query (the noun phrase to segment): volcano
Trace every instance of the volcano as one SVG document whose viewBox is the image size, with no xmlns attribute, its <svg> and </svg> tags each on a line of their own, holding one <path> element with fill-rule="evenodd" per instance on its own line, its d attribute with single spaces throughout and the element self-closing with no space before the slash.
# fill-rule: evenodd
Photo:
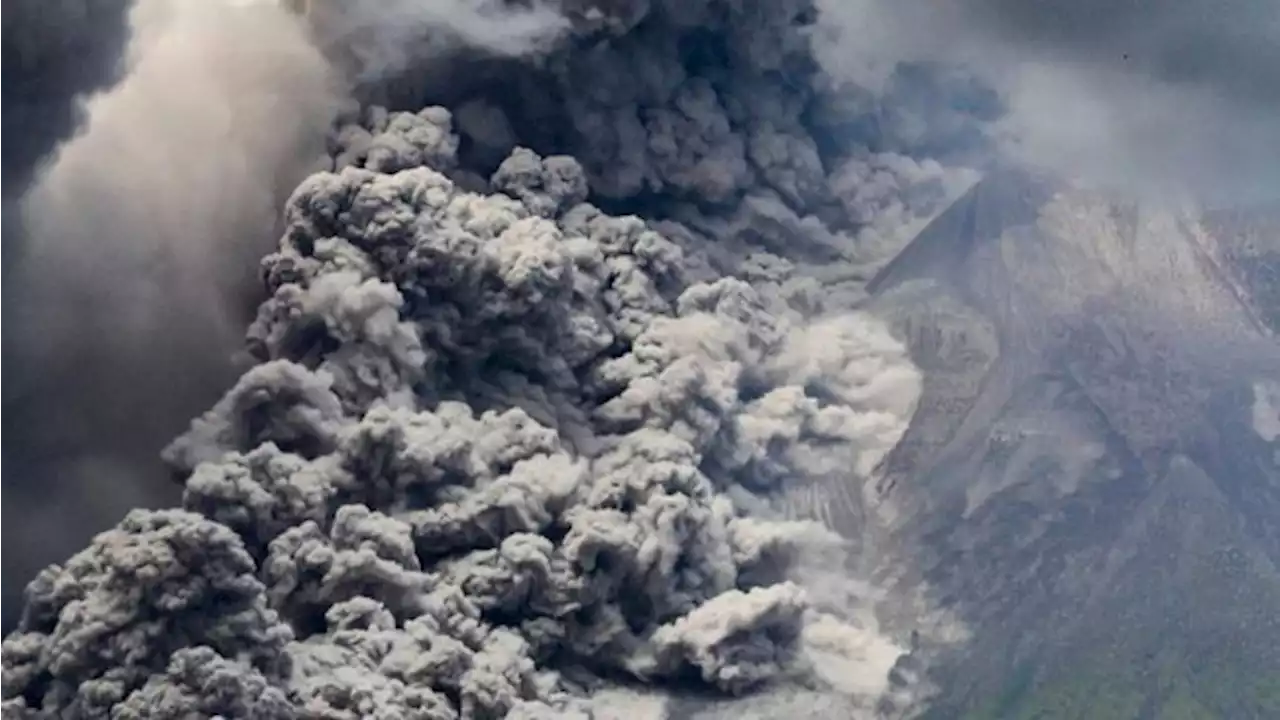
<svg viewBox="0 0 1280 720">
<path fill-rule="evenodd" d="M 895 533 L 921 559 L 919 573 L 971 626 L 975 638 L 949 666 L 947 701 L 933 708 L 937 717 L 1002 718 L 1276 717 L 1280 710 L 1280 453 L 1275 398 L 1279 373 L 1280 214 L 1273 208 L 1207 212 L 1118 200 L 1104 191 L 1067 184 L 1026 170 L 1007 168 L 990 173 L 918 235 L 871 283 L 872 303 L 904 339 L 926 378 L 921 403 L 904 440 L 886 461 L 882 492 L 914 520 Z"/>
</svg>

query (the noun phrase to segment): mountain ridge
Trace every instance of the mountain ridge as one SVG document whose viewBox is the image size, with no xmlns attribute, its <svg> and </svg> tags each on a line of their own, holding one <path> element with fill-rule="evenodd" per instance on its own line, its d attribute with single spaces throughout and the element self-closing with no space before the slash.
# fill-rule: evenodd
<svg viewBox="0 0 1280 720">
<path fill-rule="evenodd" d="M 1280 478 L 1275 443 L 1256 434 L 1248 422 L 1254 383 L 1280 375 L 1280 353 L 1269 318 L 1275 313 L 1270 253 L 1280 246 L 1280 214 L 1204 212 L 1125 201 L 1015 168 L 1002 168 L 985 177 L 922 231 L 871 283 L 872 306 L 904 338 L 925 375 L 924 393 L 910 430 L 885 463 L 881 491 L 914 522 L 897 529 L 898 540 L 925 558 L 920 578 L 973 629 L 974 639 L 963 656 L 942 664 L 965 672 L 941 672 L 945 692 L 937 717 L 1163 717 L 1187 707 L 1208 717 L 1261 718 L 1280 711 L 1280 696 L 1263 683 L 1228 701 L 1211 691 L 1215 672 L 1191 662 L 1196 651 L 1233 667 L 1241 686 L 1268 678 L 1264 661 L 1280 669 L 1280 623 L 1265 624 L 1267 607 L 1280 607 Z M 1090 668 L 1112 667 L 1110 677 L 1093 677 Z M 1088 696 L 1098 700 L 1101 714 L 1089 714 Z"/>
</svg>

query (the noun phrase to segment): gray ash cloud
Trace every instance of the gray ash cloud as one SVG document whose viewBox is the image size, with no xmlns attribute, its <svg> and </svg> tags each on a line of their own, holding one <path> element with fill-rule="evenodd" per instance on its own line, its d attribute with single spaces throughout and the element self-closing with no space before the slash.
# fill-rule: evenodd
<svg viewBox="0 0 1280 720">
<path fill-rule="evenodd" d="M 855 310 L 859 242 L 878 212 L 923 216 L 943 194 L 894 192 L 895 185 L 945 186 L 947 170 L 842 138 L 835 128 L 877 108 L 826 109 L 827 137 L 817 140 L 807 113 L 829 94 L 807 48 L 813 14 L 803 3 L 755 13 L 717 3 L 556 15 L 576 30 L 535 54 L 501 45 L 508 33 L 455 32 L 434 16 L 419 18 L 429 51 L 410 46 L 392 62 L 351 51 L 387 18 L 351 14 L 316 28 L 366 92 L 402 97 L 406 78 L 452 54 L 555 89 L 551 94 L 502 96 L 489 77 L 424 79 L 416 93 L 454 101 L 405 111 L 325 106 L 328 85 L 302 46 L 263 42 L 271 73 L 229 68 L 212 31 L 204 48 L 169 44 L 202 21 L 248 31 L 234 11 L 282 24 L 285 16 L 269 9 L 184 11 L 146 2 L 134 9 L 130 73 L 92 104 L 84 134 L 67 144 L 28 197 L 33 216 L 52 227 L 44 256 L 75 266 L 93 253 L 63 213 L 41 212 L 62 202 L 119 202 L 98 223 L 141 229 L 177 256 L 167 281 L 126 265 L 119 275 L 203 296 L 216 311 L 239 251 L 213 234 L 252 231 L 257 205 L 305 154 L 297 132 L 337 113 L 323 170 L 301 181 L 286 203 L 278 246 L 260 265 L 265 296 L 246 335 L 253 366 L 163 454 L 183 489 L 182 510 L 139 510 L 31 583 L 17 629 L 6 642 L 6 710 L 22 717 L 168 717 L 191 711 L 234 716 L 323 716 L 490 717 L 600 712 L 595 696 L 620 684 L 733 695 L 802 686 L 862 713 L 880 713 L 890 693 L 909 706 L 920 692 L 891 685 L 890 670 L 905 650 L 874 618 L 875 592 L 839 569 L 870 522 L 862 485 L 905 429 L 920 383 L 903 349 L 879 322 Z M 148 142 L 165 187 L 111 189 L 95 159 L 141 135 L 116 123 L 184 58 L 182 73 L 207 76 L 244 110 L 227 143 L 191 167 L 159 126 Z M 257 114 L 256 87 L 294 91 Z M 529 118 L 543 109 L 567 125 L 550 134 Z M 146 324 L 143 336 L 181 335 L 187 328 Z M 190 317 L 189 331 L 207 334 L 209 323 Z M 618 211 L 651 208 L 653 222 Z M 184 225 L 164 223 L 171 208 Z"/>
<path fill-rule="evenodd" d="M 279 205 L 306 171 L 312 154 L 320 154 L 338 92 L 331 91 L 328 64 L 287 17 L 208 3 L 169 13 L 167 3 L 145 2 L 111 16 L 109 3 L 63 3 L 64 16 L 6 4 L 6 31 L 25 38 L 4 51 L 25 53 L 11 66 L 33 73 L 27 84 L 41 88 L 82 117 L 78 129 L 41 160 L 24 192 L 6 195 L 5 272 L 5 483 L 5 540 L 31 549 L 5 555 L 5 577 L 30 577 L 40 566 L 72 552 L 133 506 L 176 501 L 176 492 L 153 458 L 184 422 L 219 395 L 237 374 L 231 358 L 258 298 L 253 264 L 270 247 Z M 101 68 L 118 68 L 113 85 L 59 84 L 60 47 L 99 47 Z M 21 580 L 6 582 L 6 627 L 11 622 Z M 20 141 L 7 135 L 8 148 L 37 147 L 42 141 L 30 134 Z M 116 41 L 114 22 L 127 27 L 129 42 Z M 40 110 L 19 104 L 16 115 Z"/>
<path fill-rule="evenodd" d="M 370 110 L 336 134 L 334 168 L 307 178 L 288 201 L 281 247 L 262 262 L 269 296 L 249 330 L 250 348 L 260 362 L 164 453 L 185 486 L 182 510 L 136 511 L 62 566 L 50 567 L 31 584 L 18 632 L 5 641 L 8 708 L 68 717 L 168 717 L 190 704 L 240 717 L 388 713 L 409 717 L 591 716 L 591 694 L 618 679 L 669 687 L 692 682 L 737 696 L 774 683 L 800 682 L 839 695 L 853 711 L 873 712 L 901 649 L 820 586 L 842 581 L 804 570 L 804 557 L 841 553 L 839 537 L 817 522 L 788 518 L 787 487 L 858 482 L 902 434 L 919 382 L 902 349 L 874 319 L 823 304 L 811 285 L 694 279 L 686 271 L 687 250 L 633 217 L 609 216 L 587 203 L 585 172 L 572 158 L 516 151 L 493 175 L 494 194 L 463 192 L 448 177 L 457 144 L 448 110 L 434 106 L 412 115 Z M 822 674 L 826 654 L 841 657 L 850 676 Z"/>
<path fill-rule="evenodd" d="M 6 199 L 26 185 L 37 163 L 58 143 L 74 132 L 83 116 L 75 98 L 111 84 L 121 72 L 116 61 L 127 36 L 125 17 L 126 0 L 16 0 L 3 5 L 3 101 L 9 109 L 3 116 L 3 133 L 9 144 L 2 160 Z"/>
<path fill-rule="evenodd" d="M 964 70 L 922 47 L 882 3 L 770 2 L 353 3 L 317 6 L 310 31 L 275 7 L 139 0 L 120 82 L 87 104 L 80 133 L 60 147 L 26 192 L 20 354 L 34 431 L 66 464 L 30 461 L 7 475 L 119 516 L 121 504 L 179 509 L 138 509 L 33 581 L 4 651 L 5 717 L 597 717 L 609 717 L 620 697 L 656 714 L 691 696 L 713 715 L 724 700 L 751 694 L 765 713 L 797 706 L 868 717 L 908 715 L 929 695 L 924 656 L 956 632 L 925 600 L 886 596 L 869 577 L 904 559 L 877 545 L 881 508 L 869 481 L 908 427 L 922 383 L 903 346 L 861 307 L 866 281 L 1004 145 L 998 126 L 1020 110 L 982 63 Z M 57 560 L 85 539 L 58 527 L 59 509 L 46 514 Z M 71 427 L 48 407 L 80 409 L 82 425 Z M 244 368 L 228 362 L 244 325 Z M 161 435 L 180 435 L 154 459 Z"/>
<path fill-rule="evenodd" d="M 29 489 L 48 479 L 50 449 L 30 429 L 45 412 L 45 404 L 32 387 L 39 381 L 39 373 L 19 370 L 23 354 L 18 347 L 15 308 L 25 300 L 14 281 L 21 276 L 22 257 L 28 245 L 20 216 L 22 196 L 40 161 L 75 129 L 82 114 L 76 98 L 110 83 L 118 73 L 117 59 L 126 37 L 125 1 L 108 2 L 17 0 L 2 5 L 2 24 L 0 101 L 4 106 L 2 126 L 5 149 L 0 162 L 3 193 L 3 277 L 4 363 L 9 379 L 4 391 L 4 430 L 8 439 L 3 448 L 4 488 L 10 500 L 5 506 L 5 540 L 11 542 L 20 537 L 56 548 L 55 554 L 27 563 L 14 562 L 12 552 L 4 557 L 5 630 L 12 626 L 11 611 L 20 597 L 18 587 L 46 562 L 75 550 L 89 535 L 58 543 L 59 530 L 38 534 L 39 525 L 27 524 L 20 535 L 14 532 L 22 513 L 11 512 L 11 508 L 30 507 L 35 499 Z M 31 485 L 14 479 L 18 474 L 39 476 Z"/>
</svg>

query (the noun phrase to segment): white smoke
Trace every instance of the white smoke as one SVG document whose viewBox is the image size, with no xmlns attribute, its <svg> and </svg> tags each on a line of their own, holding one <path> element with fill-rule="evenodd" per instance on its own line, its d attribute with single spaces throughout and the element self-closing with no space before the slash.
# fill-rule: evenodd
<svg viewBox="0 0 1280 720">
<path fill-rule="evenodd" d="M 542 0 L 527 4 L 510 4 L 497 0 L 388 0 L 345 2 L 312 0 L 309 19 L 320 44 L 338 57 L 359 82 L 368 82 L 387 77 L 411 67 L 442 58 L 463 47 L 502 56 L 526 56 L 548 50 L 569 31 L 569 22 L 554 7 Z"/>
</svg>

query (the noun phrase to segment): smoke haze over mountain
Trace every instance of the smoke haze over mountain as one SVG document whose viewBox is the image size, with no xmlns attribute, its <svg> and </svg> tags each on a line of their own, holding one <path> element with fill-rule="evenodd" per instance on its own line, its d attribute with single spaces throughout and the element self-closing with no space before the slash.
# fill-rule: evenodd
<svg viewBox="0 0 1280 720">
<path fill-rule="evenodd" d="M 943 5 L 858 0 L 828 3 L 839 28 L 831 55 L 857 73 L 873 66 L 883 72 L 897 61 L 923 60 L 969 69 L 1002 96 L 1007 113 L 989 128 L 1003 155 L 1033 162 L 1059 173 L 1116 187 L 1127 193 L 1161 198 L 1173 194 L 1218 206 L 1269 200 L 1280 194 L 1280 133 L 1273 118 L 1280 109 L 1280 7 L 1265 0 L 1202 1 L 1146 0 L 1139 2 L 1021 2 L 1001 0 L 964 0 Z"/>
<path fill-rule="evenodd" d="M 1270 3 L 1023 3 L 971 0 L 938 8 L 875 0 L 531 2 L 476 0 L 316 3 L 308 23 L 271 2 L 61 2 L 5 4 L 5 359 L 5 631 L 5 709 L 52 717 L 178 717 L 182 707 L 235 717 L 362 716 L 379 709 L 393 717 L 603 717 L 619 701 L 660 714 L 743 712 L 732 698 L 760 692 L 761 713 L 902 717 L 924 707 L 935 690 L 922 669 L 967 632 L 913 573 L 909 509 L 876 492 L 886 460 L 907 432 L 927 382 L 903 343 L 870 308 L 867 282 L 988 168 L 1022 161 L 1140 198 L 1234 205 L 1280 195 L 1280 10 Z M 26 595 L 15 592 L 49 562 Z"/>
</svg>

